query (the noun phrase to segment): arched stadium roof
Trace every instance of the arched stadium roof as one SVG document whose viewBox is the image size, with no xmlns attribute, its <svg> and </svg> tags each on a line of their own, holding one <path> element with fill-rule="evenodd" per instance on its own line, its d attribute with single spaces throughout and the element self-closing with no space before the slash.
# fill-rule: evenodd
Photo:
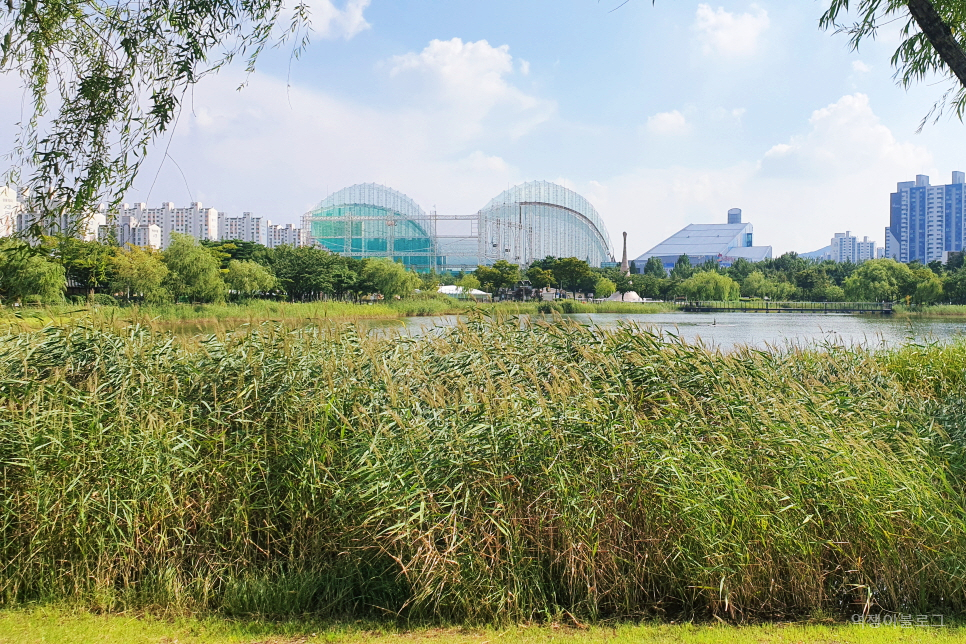
<svg viewBox="0 0 966 644">
<path fill-rule="evenodd" d="M 336 207 L 348 205 L 368 205 L 391 210 L 408 218 L 419 220 L 427 220 L 427 214 L 414 200 L 403 193 L 383 185 L 374 183 L 362 183 L 341 189 L 329 195 L 318 204 L 313 210 L 317 212 Z"/>
<path fill-rule="evenodd" d="M 602 243 L 608 255 L 614 255 L 610 237 L 605 225 L 599 214 L 589 201 L 574 191 L 549 181 L 533 181 L 514 186 L 489 201 L 483 210 L 515 203 L 528 204 L 538 204 L 558 207 L 568 211 L 589 226 Z"/>
</svg>

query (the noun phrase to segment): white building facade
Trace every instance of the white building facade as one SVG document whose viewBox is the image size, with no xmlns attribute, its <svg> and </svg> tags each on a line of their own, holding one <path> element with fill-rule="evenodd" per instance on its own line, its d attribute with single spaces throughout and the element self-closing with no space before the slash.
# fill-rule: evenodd
<svg viewBox="0 0 966 644">
<path fill-rule="evenodd" d="M 835 233 L 831 241 L 830 248 L 832 260 L 839 263 L 849 262 L 857 264 L 877 257 L 876 243 L 865 236 L 861 241 L 851 235 L 850 230 L 843 233 Z"/>
<path fill-rule="evenodd" d="M 266 245 L 270 248 L 274 248 L 283 245 L 299 247 L 308 245 L 308 230 L 304 228 L 298 228 L 291 224 L 283 225 L 268 225 L 268 237 Z"/>
<path fill-rule="evenodd" d="M 16 231 L 16 219 L 20 209 L 20 202 L 18 198 L 16 190 L 7 186 L 0 186 L 0 237 L 5 237 L 10 236 Z"/>
<path fill-rule="evenodd" d="M 241 217 L 230 217 L 222 212 L 218 212 L 218 223 L 220 240 L 236 240 L 250 242 L 268 246 L 268 231 L 272 226 L 271 221 L 255 216 L 250 212 L 244 212 Z"/>
<path fill-rule="evenodd" d="M 93 241 L 98 239 L 100 229 L 106 222 L 106 211 L 103 205 L 96 210 L 81 217 L 79 221 L 77 217 L 70 215 L 64 215 L 39 221 L 42 233 L 46 235 L 68 235 L 86 241 Z M 26 233 L 39 219 L 38 214 L 25 210 L 23 203 L 18 203 L 12 219 L 14 233 Z"/>
<path fill-rule="evenodd" d="M 146 203 L 124 204 L 121 210 L 119 221 L 125 217 L 133 217 L 141 225 L 154 225 L 158 227 L 161 235 L 160 248 L 165 249 L 170 245 L 172 233 L 184 234 L 199 240 L 219 241 L 218 220 L 218 210 L 212 208 L 206 208 L 199 202 L 195 202 L 186 208 L 177 208 L 171 202 L 162 204 L 160 208 L 148 208 Z"/>
</svg>

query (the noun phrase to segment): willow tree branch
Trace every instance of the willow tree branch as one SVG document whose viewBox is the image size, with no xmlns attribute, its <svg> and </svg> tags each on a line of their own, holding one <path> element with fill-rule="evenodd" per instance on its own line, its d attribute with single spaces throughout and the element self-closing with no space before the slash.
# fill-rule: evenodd
<svg viewBox="0 0 966 644">
<path fill-rule="evenodd" d="M 910 13 L 923 33 L 928 39 L 937 53 L 952 73 L 954 73 L 962 85 L 966 88 L 966 54 L 954 36 L 950 27 L 943 20 L 933 5 L 929 0 L 907 0 L 907 5 Z"/>
</svg>

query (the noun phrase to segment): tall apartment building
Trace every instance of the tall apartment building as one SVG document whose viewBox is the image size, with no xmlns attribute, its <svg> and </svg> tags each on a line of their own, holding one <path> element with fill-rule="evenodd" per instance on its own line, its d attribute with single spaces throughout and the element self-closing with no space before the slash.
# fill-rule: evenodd
<svg viewBox="0 0 966 644">
<path fill-rule="evenodd" d="M 852 236 L 850 230 L 843 233 L 835 233 L 831 241 L 830 247 L 831 259 L 837 262 L 849 262 L 857 264 L 876 257 L 876 243 L 865 236 L 860 242 L 856 237 Z"/>
<path fill-rule="evenodd" d="M 218 211 L 213 208 L 204 208 L 200 202 L 195 202 L 186 208 L 177 208 L 171 202 L 162 204 L 160 208 L 148 208 L 145 203 L 123 204 L 120 214 L 119 221 L 126 217 L 132 217 L 140 224 L 158 226 L 161 232 L 160 248 L 165 249 L 171 244 L 171 233 L 185 234 L 200 240 L 219 241 L 218 221 Z"/>
<path fill-rule="evenodd" d="M 123 247 L 128 244 L 135 246 L 146 247 L 161 249 L 161 228 L 154 224 L 142 223 L 132 216 L 126 215 L 118 218 L 114 226 L 114 232 L 117 243 Z M 99 237 L 104 241 L 110 232 L 108 226 L 104 226 Z"/>
<path fill-rule="evenodd" d="M 251 212 L 244 212 L 241 217 L 229 217 L 223 212 L 218 212 L 218 227 L 221 240 L 237 240 L 257 243 L 268 247 L 268 230 L 272 225 L 270 221 L 263 218 L 253 216 Z"/>
<path fill-rule="evenodd" d="M 273 248 L 283 245 L 287 245 L 297 247 L 309 245 L 308 234 L 308 230 L 304 228 L 297 228 L 292 224 L 285 225 L 269 225 L 268 230 L 268 239 L 266 244 L 269 248 Z"/>
<path fill-rule="evenodd" d="M 90 212 L 80 218 L 70 215 L 64 215 L 39 221 L 41 230 L 45 235 L 56 235 L 67 234 L 85 241 L 93 241 L 98 239 L 99 230 L 106 222 L 106 209 L 102 204 L 96 211 Z M 26 233 L 39 219 L 38 215 L 25 209 L 24 204 L 19 202 L 12 219 L 13 227 L 13 232 Z"/>
<path fill-rule="evenodd" d="M 7 186 L 0 186 L 0 237 L 4 237 L 12 235 L 15 231 L 16 217 L 20 209 L 20 202 L 18 198 L 16 190 Z"/>
<path fill-rule="evenodd" d="M 930 185 L 928 175 L 917 175 L 915 181 L 897 183 L 897 191 L 891 195 L 889 225 L 885 230 L 886 239 L 885 256 L 904 262 L 918 261 L 925 263 L 942 259 L 944 253 L 963 250 L 966 233 L 964 226 L 966 203 L 964 192 L 966 185 L 966 172 L 953 171 L 951 184 L 935 186 Z"/>
</svg>

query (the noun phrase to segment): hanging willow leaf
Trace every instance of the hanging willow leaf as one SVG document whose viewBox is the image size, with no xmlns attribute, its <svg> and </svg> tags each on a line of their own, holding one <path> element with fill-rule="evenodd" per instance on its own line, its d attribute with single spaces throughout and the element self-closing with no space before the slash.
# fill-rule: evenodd
<svg viewBox="0 0 966 644">
<path fill-rule="evenodd" d="M 73 221 L 102 201 L 117 205 L 135 177 L 152 142 L 175 126 L 185 93 L 196 82 L 240 56 L 250 73 L 265 46 L 291 41 L 296 58 L 306 45 L 310 22 L 307 4 L 296 4 L 289 24 L 283 24 L 284 0 L 28 0 L 8 0 L 0 10 L 0 71 L 21 75 L 30 113 L 21 126 L 14 150 L 14 163 L 4 180 L 30 191 L 29 208 L 40 215 L 38 229 L 58 222 Z"/>
<path fill-rule="evenodd" d="M 862 42 L 869 38 L 874 39 L 883 26 L 899 20 L 901 41 L 890 61 L 896 70 L 894 76 L 900 87 L 907 88 L 934 75 L 950 79 L 952 84 L 935 103 L 920 125 L 920 130 L 930 119 L 937 120 L 948 108 L 962 121 L 966 110 L 966 3 L 962 0 L 832 0 L 820 20 L 820 27 L 849 35 L 851 49 L 857 50 Z M 857 18 L 852 24 L 839 23 L 839 17 L 851 11 Z"/>
</svg>

